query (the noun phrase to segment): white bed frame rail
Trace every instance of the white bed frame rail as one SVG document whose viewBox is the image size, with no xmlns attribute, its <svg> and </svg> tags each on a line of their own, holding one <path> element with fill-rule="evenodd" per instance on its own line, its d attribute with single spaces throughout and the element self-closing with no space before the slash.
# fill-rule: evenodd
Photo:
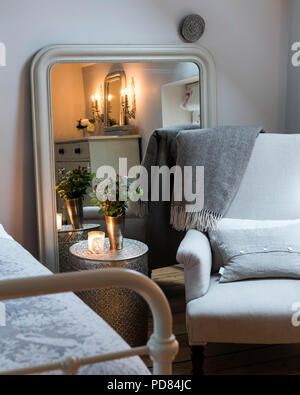
<svg viewBox="0 0 300 395">
<path fill-rule="evenodd" d="M 51 363 L 46 365 L 34 366 L 29 367 L 12 371 L 1 372 L 0 375 L 14 375 L 37 374 L 60 370 L 64 373 L 70 375 L 75 375 L 82 366 L 103 362 L 115 359 L 120 359 L 135 356 L 149 355 L 153 362 L 153 375 L 168 375 L 172 374 L 172 363 L 178 351 L 178 343 L 172 333 L 172 316 L 169 304 L 164 294 L 157 284 L 142 274 L 130 270 L 118 269 L 108 269 L 104 271 L 94 270 L 90 271 L 44 276 L 20 279 L 0 281 L 0 300 L 5 300 L 59 293 L 85 291 L 99 288 L 116 287 L 120 287 L 132 289 L 144 298 L 150 307 L 153 317 L 153 322 L 154 328 L 153 333 L 148 342 L 145 346 L 112 353 L 85 358 L 81 358 L 74 356 L 62 361 Z"/>
</svg>

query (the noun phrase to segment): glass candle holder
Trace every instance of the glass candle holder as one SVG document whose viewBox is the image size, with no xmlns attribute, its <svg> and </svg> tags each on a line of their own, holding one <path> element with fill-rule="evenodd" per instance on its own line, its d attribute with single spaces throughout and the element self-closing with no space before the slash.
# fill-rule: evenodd
<svg viewBox="0 0 300 395">
<path fill-rule="evenodd" d="M 95 231 L 93 232 L 89 232 L 88 235 L 88 249 L 90 253 L 95 254 L 99 254 L 103 252 L 104 251 L 105 239 L 105 232 Z"/>
<path fill-rule="evenodd" d="M 62 214 L 57 214 L 57 229 L 59 232 L 62 228 L 63 216 Z"/>
</svg>

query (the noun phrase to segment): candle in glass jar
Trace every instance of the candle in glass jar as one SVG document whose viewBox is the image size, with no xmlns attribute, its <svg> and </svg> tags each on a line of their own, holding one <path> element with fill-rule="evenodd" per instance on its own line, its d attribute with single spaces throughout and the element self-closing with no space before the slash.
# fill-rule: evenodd
<svg viewBox="0 0 300 395">
<path fill-rule="evenodd" d="M 88 248 L 89 252 L 94 254 L 98 254 L 104 251 L 105 236 L 105 232 L 95 231 L 93 232 L 89 232 L 88 237 Z"/>
<path fill-rule="evenodd" d="M 63 215 L 61 214 L 57 214 L 57 229 L 59 232 L 62 228 Z"/>
</svg>

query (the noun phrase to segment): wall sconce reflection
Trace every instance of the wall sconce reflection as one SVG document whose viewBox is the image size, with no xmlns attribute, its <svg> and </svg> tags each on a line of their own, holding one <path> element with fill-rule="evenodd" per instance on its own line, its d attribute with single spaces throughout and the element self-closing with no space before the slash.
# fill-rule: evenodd
<svg viewBox="0 0 300 395">
<path fill-rule="evenodd" d="M 127 125 L 130 119 L 135 119 L 136 117 L 136 99 L 135 84 L 134 77 L 132 77 L 130 89 L 125 88 L 125 89 L 121 91 L 122 102 L 122 106 L 124 118 L 124 124 Z"/>
<path fill-rule="evenodd" d="M 103 123 L 104 121 L 104 101 L 103 92 L 103 88 L 101 85 L 100 89 L 100 93 L 96 93 L 96 94 L 92 96 L 92 108 L 93 118 L 99 123 Z"/>
</svg>

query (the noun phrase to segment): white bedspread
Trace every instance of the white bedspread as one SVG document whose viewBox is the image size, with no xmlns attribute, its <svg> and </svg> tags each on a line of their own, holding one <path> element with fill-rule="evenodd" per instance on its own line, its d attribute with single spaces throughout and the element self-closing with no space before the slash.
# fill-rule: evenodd
<svg viewBox="0 0 300 395">
<path fill-rule="evenodd" d="M 71 293 L 14 300 L 6 302 L 6 327 L 0 327 L 0 371 L 4 371 L 39 364 L 52 362 L 63 359 L 69 356 L 78 357 L 88 356 L 126 349 L 129 347 L 110 326 L 73 294 Z M 0 238 L 0 280 L 33 276 L 48 275 L 49 271 L 36 260 L 14 240 L 6 238 L 2 231 Z M 139 357 L 132 357 L 122 360 L 112 361 L 81 368 L 78 374 L 96 374 L 107 375 L 115 374 L 122 375 L 149 374 L 148 370 Z"/>
<path fill-rule="evenodd" d="M 0 238 L 4 238 L 11 239 L 12 241 L 12 237 L 9 235 L 7 233 L 4 228 L 2 224 L 0 224 Z"/>
</svg>

